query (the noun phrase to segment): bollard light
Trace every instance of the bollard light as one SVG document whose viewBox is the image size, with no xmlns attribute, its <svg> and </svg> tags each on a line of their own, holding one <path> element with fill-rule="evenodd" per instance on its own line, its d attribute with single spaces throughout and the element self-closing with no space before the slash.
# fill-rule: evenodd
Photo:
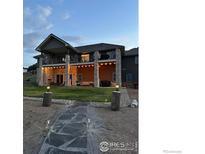
<svg viewBox="0 0 205 154">
<path fill-rule="evenodd" d="M 119 91 L 119 85 L 114 86 L 116 87 L 116 91 Z"/>
<path fill-rule="evenodd" d="M 50 86 L 47 86 L 46 88 L 48 93 L 50 90 Z"/>
</svg>

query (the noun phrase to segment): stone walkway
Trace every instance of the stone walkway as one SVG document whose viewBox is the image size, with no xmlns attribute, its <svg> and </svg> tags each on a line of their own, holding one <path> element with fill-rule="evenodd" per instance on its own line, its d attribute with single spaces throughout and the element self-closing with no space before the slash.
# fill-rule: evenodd
<svg viewBox="0 0 205 154">
<path fill-rule="evenodd" d="M 39 154 L 88 154 L 86 153 L 93 154 L 97 154 L 99 153 L 98 146 L 96 140 L 96 138 L 100 132 L 100 131 L 104 131 L 103 124 L 102 120 L 97 117 L 94 108 L 89 105 L 84 103 L 85 104 L 79 104 L 66 107 L 65 111 L 61 114 L 53 125 L 50 129 L 47 136 L 44 141 L 40 150 Z"/>
</svg>

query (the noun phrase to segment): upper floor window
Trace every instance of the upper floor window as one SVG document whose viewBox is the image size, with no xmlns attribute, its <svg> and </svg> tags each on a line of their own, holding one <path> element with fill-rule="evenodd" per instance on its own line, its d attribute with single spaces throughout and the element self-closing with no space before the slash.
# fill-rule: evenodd
<svg viewBox="0 0 205 154">
<path fill-rule="evenodd" d="M 89 62 L 90 60 L 90 55 L 88 54 L 82 54 L 81 57 L 81 61 L 84 62 Z"/>
</svg>

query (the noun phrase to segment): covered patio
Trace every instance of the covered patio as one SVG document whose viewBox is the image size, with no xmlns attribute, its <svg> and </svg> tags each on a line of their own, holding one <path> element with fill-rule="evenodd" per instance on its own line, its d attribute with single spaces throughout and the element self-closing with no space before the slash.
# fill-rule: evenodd
<svg viewBox="0 0 205 154">
<path fill-rule="evenodd" d="M 70 64 L 68 68 L 69 85 L 72 86 L 94 86 L 94 63 L 79 63 L 77 64 Z M 65 72 L 65 64 L 50 64 L 48 65 L 43 65 L 42 69 L 43 71 L 43 83 L 46 85 L 52 85 L 65 86 L 66 79 Z M 115 62 L 102 62 L 98 64 L 99 70 L 99 85 L 105 87 L 115 86 Z"/>
</svg>

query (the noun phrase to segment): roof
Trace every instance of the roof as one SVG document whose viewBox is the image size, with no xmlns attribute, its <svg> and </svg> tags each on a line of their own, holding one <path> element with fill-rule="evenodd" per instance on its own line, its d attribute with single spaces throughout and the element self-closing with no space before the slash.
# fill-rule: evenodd
<svg viewBox="0 0 205 154">
<path fill-rule="evenodd" d="M 68 43 L 62 39 L 51 33 L 35 50 L 42 52 L 43 52 L 42 50 L 45 45 L 52 39 L 54 38 L 55 39 L 61 43 L 66 47 L 68 47 L 77 52 L 77 53 L 90 52 L 98 51 L 111 50 L 118 48 L 122 50 L 123 52 L 125 48 L 123 45 L 112 44 L 106 43 L 100 43 L 88 45 L 74 47 L 72 46 Z M 40 55 L 36 56 L 33 58 L 38 58 L 39 56 Z M 60 48 L 59 49 L 60 51 Z"/>
<path fill-rule="evenodd" d="M 34 50 L 40 51 L 43 46 L 52 38 L 56 39 L 57 40 L 62 43 L 65 47 L 69 47 L 70 48 L 77 52 L 80 52 L 75 48 L 73 47 L 68 43 L 62 39 L 51 33 L 37 48 Z"/>
<path fill-rule="evenodd" d="M 124 46 L 120 45 L 113 44 L 103 43 L 97 43 L 99 44 L 95 44 L 82 46 L 74 47 L 77 48 L 81 53 L 84 52 L 91 52 L 98 51 L 109 50 L 118 48 L 123 49 L 124 49 Z"/>
<path fill-rule="evenodd" d="M 125 51 L 123 56 L 137 56 L 138 54 L 138 48 L 132 48 L 132 49 Z"/>
<path fill-rule="evenodd" d="M 42 55 L 35 55 L 37 56 L 33 56 L 33 58 L 38 59 L 40 57 L 42 57 Z"/>
</svg>

